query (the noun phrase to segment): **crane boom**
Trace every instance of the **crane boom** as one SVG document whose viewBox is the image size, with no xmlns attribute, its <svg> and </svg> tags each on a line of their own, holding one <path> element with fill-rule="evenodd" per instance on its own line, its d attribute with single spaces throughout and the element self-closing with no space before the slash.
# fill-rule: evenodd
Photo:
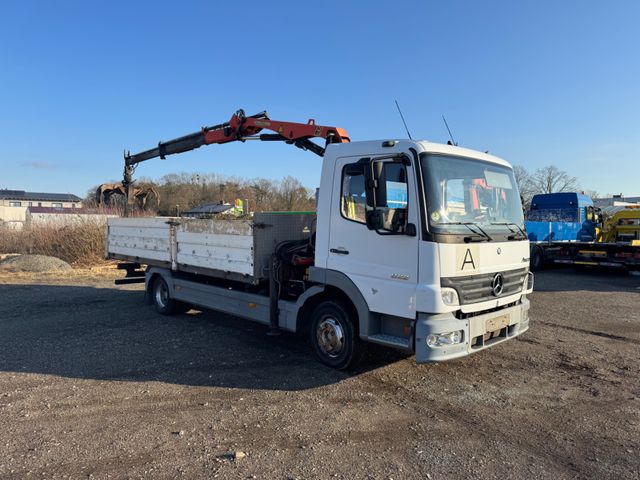
<svg viewBox="0 0 640 480">
<path fill-rule="evenodd" d="M 228 143 L 234 141 L 259 140 L 266 141 L 283 141 L 322 156 L 325 149 L 312 141 L 311 138 L 325 138 L 326 144 L 349 142 L 348 133 L 343 129 L 336 127 L 316 125 L 314 120 L 309 120 L 306 124 L 300 123 L 271 120 L 268 116 L 266 111 L 250 116 L 246 116 L 243 110 L 238 110 L 228 122 L 208 127 L 203 127 L 200 131 L 164 142 L 159 142 L 157 147 L 135 154 L 125 153 L 125 165 L 131 166 L 153 158 L 164 158 L 168 155 L 180 153 L 196 149 L 204 145 Z M 275 132 L 274 134 L 259 134 L 263 129 Z"/>
<path fill-rule="evenodd" d="M 241 109 L 232 115 L 230 121 L 209 127 L 204 127 L 198 132 L 192 133 L 164 142 L 159 142 L 157 147 L 137 153 L 124 152 L 124 176 L 122 182 L 127 200 L 125 204 L 125 215 L 128 215 L 128 206 L 133 197 L 133 170 L 138 163 L 155 158 L 164 158 L 168 155 L 185 152 L 216 143 L 227 143 L 237 141 L 244 142 L 248 140 L 279 141 L 294 145 L 304 150 L 309 150 L 318 155 L 323 156 L 326 146 L 332 143 L 344 143 L 349 142 L 349 134 L 342 128 L 319 125 L 312 119 L 306 123 L 284 122 L 270 119 L 266 111 L 249 116 Z M 312 138 L 325 138 L 325 147 L 311 141 Z M 259 133 L 263 130 L 270 130 L 276 133 Z"/>
<path fill-rule="evenodd" d="M 196 149 L 204 145 L 228 143 L 234 141 L 260 140 L 265 141 L 282 141 L 295 146 L 304 150 L 309 150 L 320 156 L 324 155 L 326 145 L 333 143 L 345 143 L 350 141 L 348 134 L 344 129 L 337 127 L 316 125 L 315 120 L 311 119 L 306 123 L 287 122 L 271 120 L 266 111 L 248 117 L 241 108 L 226 122 L 214 126 L 204 127 L 198 132 L 193 133 L 164 142 L 159 142 L 157 147 L 134 154 L 125 151 L 124 157 L 125 163 L 123 180 L 122 184 L 126 193 L 125 216 L 128 212 L 128 205 L 132 199 L 133 189 L 133 172 L 136 165 L 144 161 L 156 158 L 164 159 L 167 155 L 171 155 Z M 325 138 L 324 148 L 310 140 L 314 138 Z M 276 133 L 268 134 L 261 134 L 261 130 L 269 130 Z"/>
</svg>

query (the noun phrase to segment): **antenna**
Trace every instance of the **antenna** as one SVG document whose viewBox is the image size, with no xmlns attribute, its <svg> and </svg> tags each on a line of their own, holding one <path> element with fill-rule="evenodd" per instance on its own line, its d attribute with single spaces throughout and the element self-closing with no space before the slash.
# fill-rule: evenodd
<svg viewBox="0 0 640 480">
<path fill-rule="evenodd" d="M 403 123 L 406 131 L 409 138 L 410 139 L 412 140 L 412 137 L 409 131 L 403 115 L 400 108 L 398 103 L 397 100 L 394 100 Z"/>
<path fill-rule="evenodd" d="M 451 142 L 454 146 L 458 146 L 458 144 L 454 139 L 451 131 L 444 115 L 442 115 L 442 118 L 445 124 L 447 130 L 449 134 L 451 141 Z"/>
</svg>

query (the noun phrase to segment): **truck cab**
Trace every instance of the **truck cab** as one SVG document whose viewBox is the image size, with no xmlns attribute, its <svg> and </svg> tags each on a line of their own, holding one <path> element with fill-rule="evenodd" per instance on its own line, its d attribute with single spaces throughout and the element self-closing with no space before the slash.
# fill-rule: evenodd
<svg viewBox="0 0 640 480">
<path fill-rule="evenodd" d="M 640 252 L 637 247 L 640 242 L 640 233 L 637 228 L 639 215 L 634 210 L 608 211 L 609 216 L 605 225 L 603 211 L 599 208 L 595 207 L 591 198 L 583 194 L 572 192 L 540 194 L 533 197 L 525 225 L 530 243 L 530 263 L 532 271 L 539 270 L 550 264 L 572 265 L 582 267 L 612 268 L 631 271 L 640 269 Z"/>
<path fill-rule="evenodd" d="M 521 202 L 512 169 L 508 163 L 494 156 L 454 146 L 407 140 L 391 140 L 329 145 L 325 154 L 319 192 L 315 263 L 311 270 L 311 278 L 325 284 L 333 282 L 342 289 L 347 284 L 353 292 L 350 296 L 360 314 L 358 330 L 361 339 L 415 350 L 418 362 L 449 359 L 463 356 L 516 336 L 528 329 L 528 293 L 532 291 L 533 277 L 529 270 L 529 246 L 524 230 Z"/>
<path fill-rule="evenodd" d="M 535 195 L 532 199 L 526 224 L 529 239 L 533 242 L 564 241 L 574 241 L 591 242 L 597 238 L 597 232 L 600 228 L 598 209 L 594 208 L 592 199 L 586 195 L 574 192 L 562 192 L 558 193 L 542 194 Z"/>
</svg>

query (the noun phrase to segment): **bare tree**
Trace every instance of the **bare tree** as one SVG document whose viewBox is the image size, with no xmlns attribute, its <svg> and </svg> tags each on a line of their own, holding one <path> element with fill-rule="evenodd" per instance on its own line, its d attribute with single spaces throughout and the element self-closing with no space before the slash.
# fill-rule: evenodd
<svg viewBox="0 0 640 480">
<path fill-rule="evenodd" d="M 274 186 L 273 182 L 266 179 L 255 179 L 251 185 L 251 187 L 254 191 L 255 205 L 262 209 L 267 210 L 271 209 L 274 195 Z"/>
<path fill-rule="evenodd" d="M 311 203 L 310 195 L 309 191 L 305 188 L 299 180 L 290 176 L 286 176 L 280 183 L 280 187 L 279 189 L 281 209 L 289 211 L 293 210 L 297 208 L 308 209 Z"/>
<path fill-rule="evenodd" d="M 190 173 L 183 172 L 166 174 L 157 182 L 147 178 L 141 178 L 137 184 L 143 183 L 153 187 L 158 191 L 160 198 L 160 205 L 153 205 L 161 215 L 174 215 L 178 204 L 181 211 L 206 203 L 217 203 L 222 201 L 232 203 L 236 199 L 248 200 L 251 211 L 295 210 L 311 211 L 315 209 L 315 199 L 310 190 L 304 187 L 300 181 L 290 176 L 286 177 L 280 181 L 259 178 L 255 179 L 245 179 L 241 177 L 228 177 L 212 173 Z"/>
<path fill-rule="evenodd" d="M 530 174 L 525 167 L 518 165 L 514 166 L 514 173 L 515 177 L 521 197 L 523 201 L 523 205 L 527 208 L 531 201 L 531 199 L 536 192 L 532 184 L 532 178 Z"/>
<path fill-rule="evenodd" d="M 547 193 L 568 192 L 577 191 L 579 188 L 578 182 L 576 177 L 571 176 L 566 172 L 561 170 L 555 166 L 551 165 L 537 169 L 531 176 L 531 184 L 534 189 L 535 193 Z"/>
<path fill-rule="evenodd" d="M 590 189 L 585 189 L 583 193 L 593 199 L 598 198 L 602 198 L 602 196 L 598 191 Z"/>
</svg>

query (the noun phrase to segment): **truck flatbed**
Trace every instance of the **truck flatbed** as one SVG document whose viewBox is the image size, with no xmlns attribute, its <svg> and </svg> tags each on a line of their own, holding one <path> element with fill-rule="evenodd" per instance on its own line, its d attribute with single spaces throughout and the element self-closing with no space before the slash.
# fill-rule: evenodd
<svg viewBox="0 0 640 480">
<path fill-rule="evenodd" d="M 640 270 L 640 246 L 623 243 L 583 242 L 577 241 L 553 241 L 551 242 L 531 242 L 531 258 L 541 254 L 546 262 L 551 263 L 582 266 L 599 267 L 633 270 Z M 532 265 L 536 262 L 532 261 Z"/>
<path fill-rule="evenodd" d="M 310 239 L 315 216 L 313 212 L 299 213 L 260 212 L 251 219 L 197 219 L 177 217 L 131 218 L 113 218 L 108 220 L 106 252 L 107 258 L 122 260 L 179 271 L 205 275 L 253 284 L 267 278 L 270 256 L 280 242 Z"/>
</svg>

